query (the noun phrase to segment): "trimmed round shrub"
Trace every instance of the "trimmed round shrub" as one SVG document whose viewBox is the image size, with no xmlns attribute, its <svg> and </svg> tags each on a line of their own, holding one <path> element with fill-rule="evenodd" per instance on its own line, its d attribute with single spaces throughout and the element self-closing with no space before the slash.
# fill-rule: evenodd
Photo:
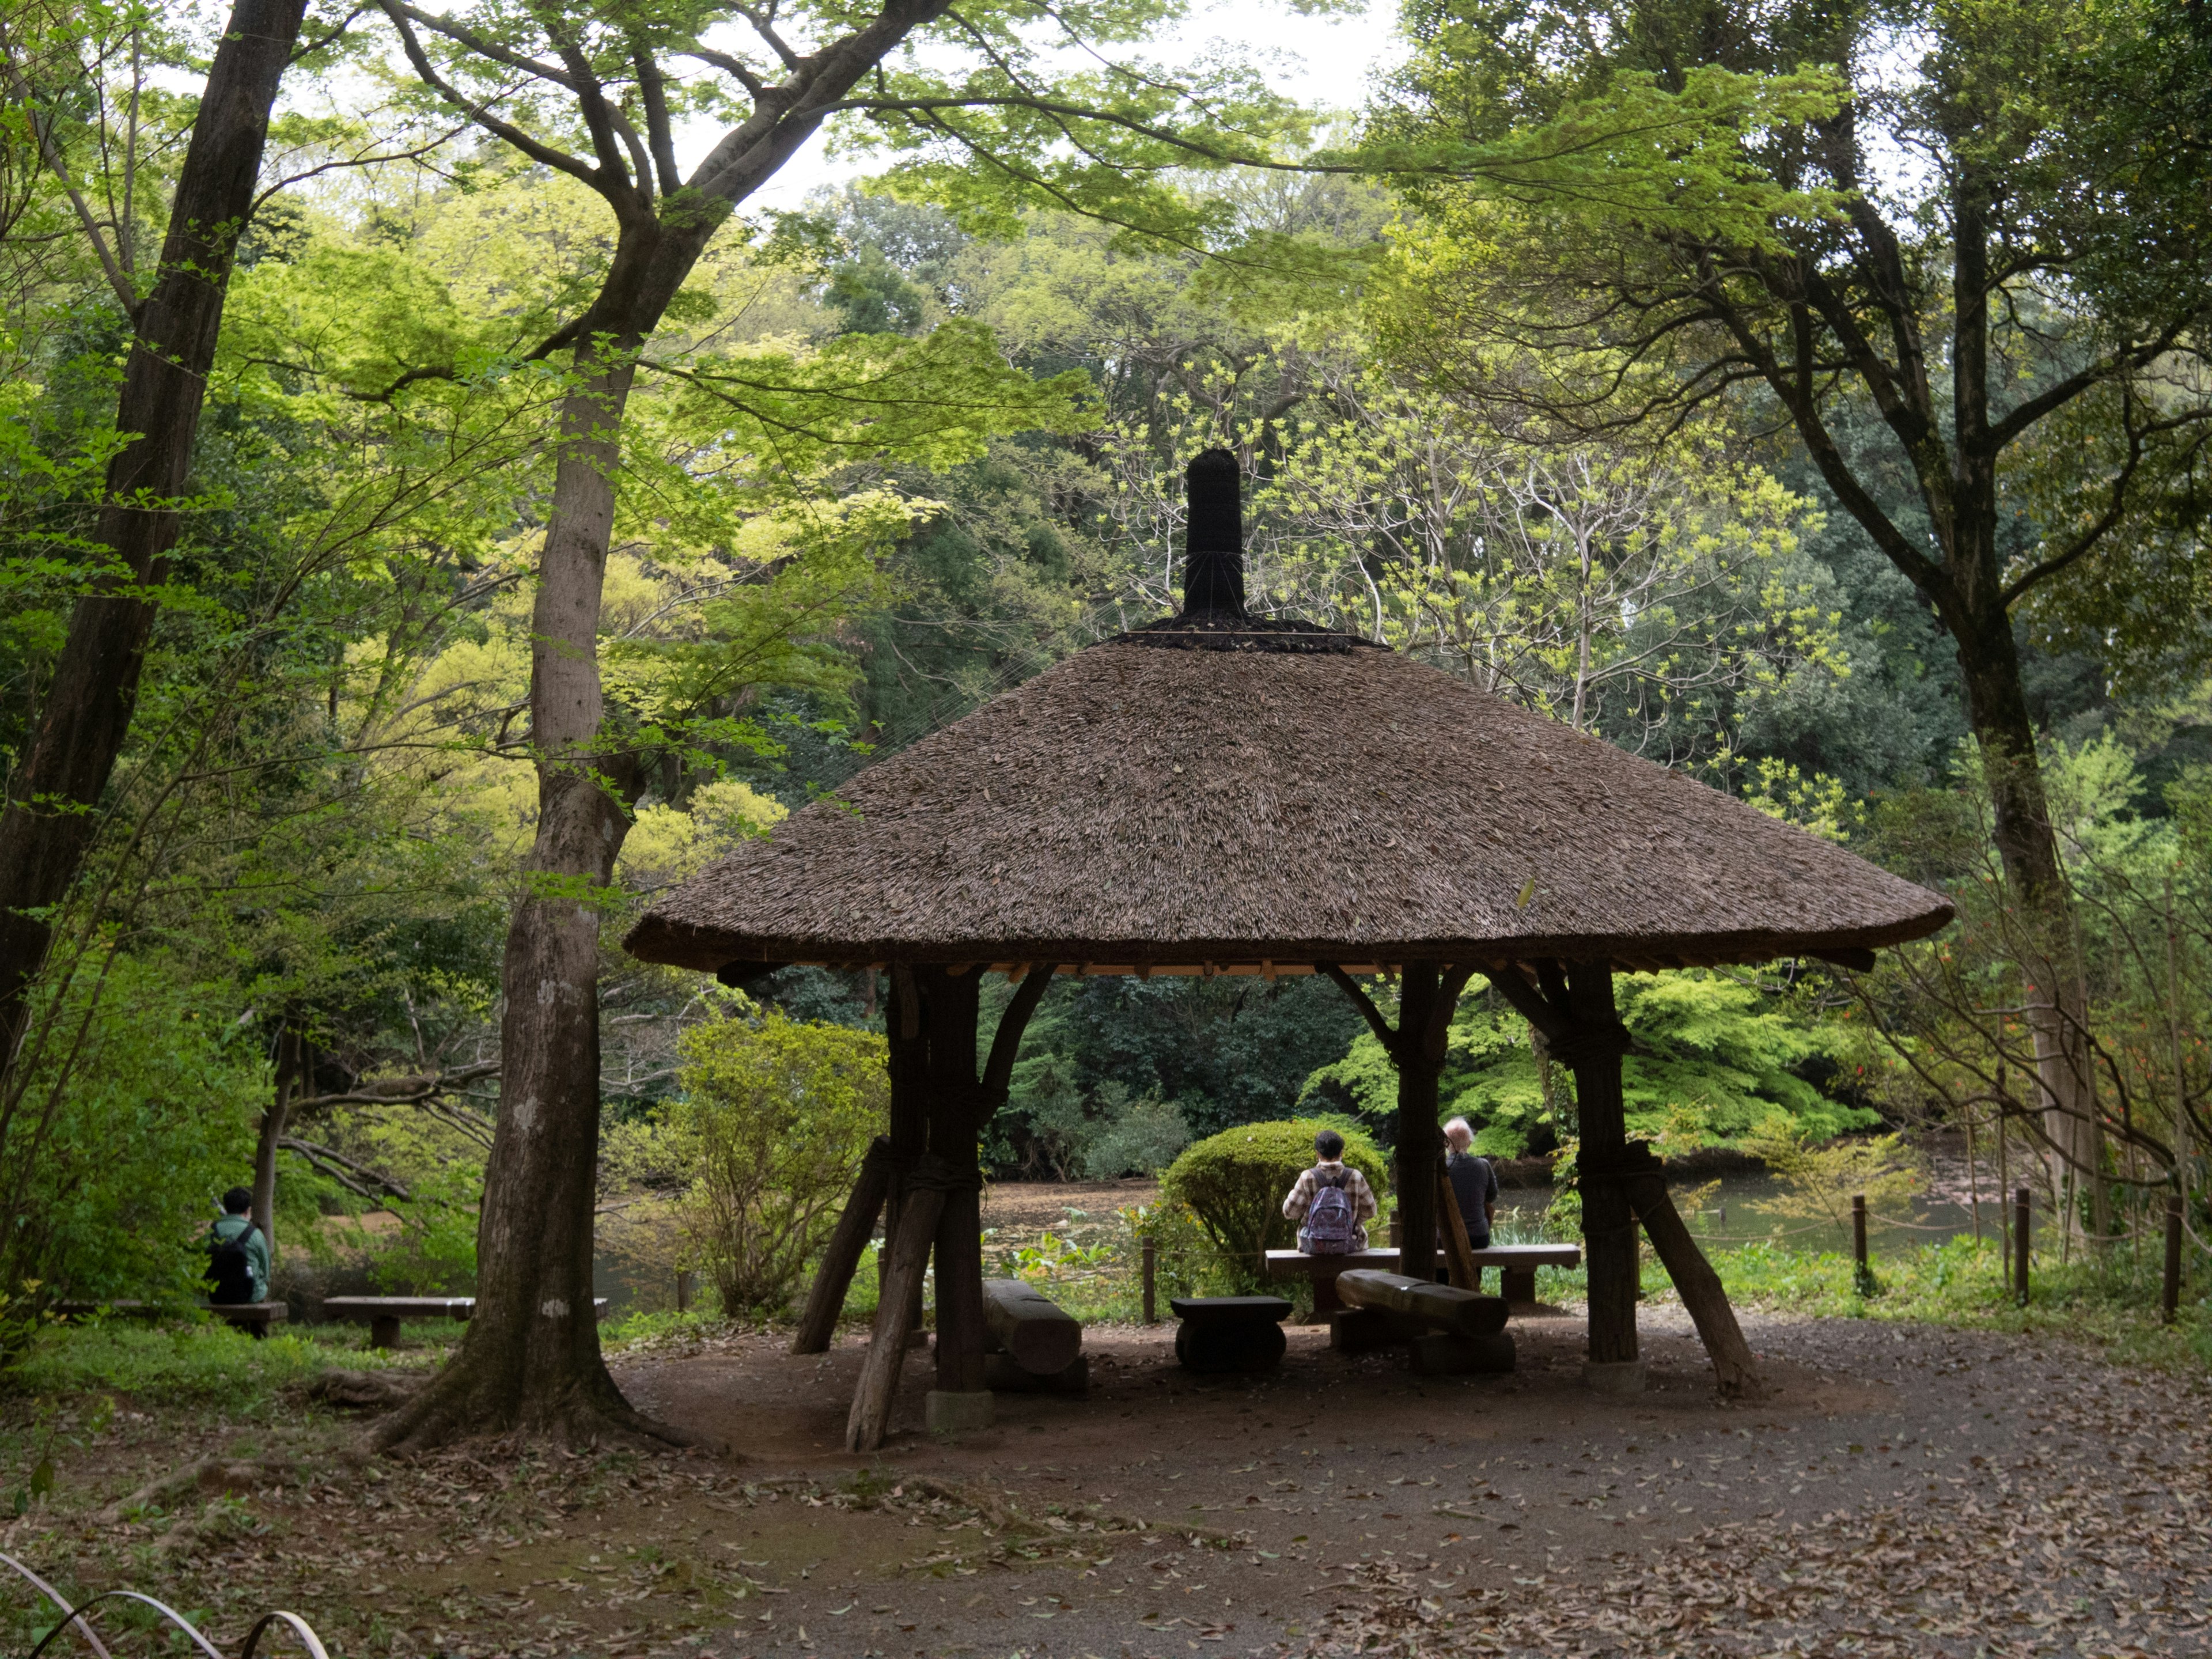
<svg viewBox="0 0 2212 1659">
<path fill-rule="evenodd" d="M 1243 1280 L 1257 1283 L 1263 1266 L 1262 1251 L 1296 1246 L 1296 1226 L 1281 1214 L 1283 1203 L 1300 1172 L 1315 1164 L 1314 1137 L 1323 1128 L 1334 1128 L 1346 1138 L 1345 1163 L 1363 1173 L 1381 1204 L 1387 1203 L 1386 1158 L 1366 1133 L 1333 1118 L 1294 1120 L 1238 1126 L 1188 1146 L 1162 1176 L 1162 1201 L 1188 1209 Z M 1380 1217 L 1368 1224 L 1373 1238 Z"/>
</svg>

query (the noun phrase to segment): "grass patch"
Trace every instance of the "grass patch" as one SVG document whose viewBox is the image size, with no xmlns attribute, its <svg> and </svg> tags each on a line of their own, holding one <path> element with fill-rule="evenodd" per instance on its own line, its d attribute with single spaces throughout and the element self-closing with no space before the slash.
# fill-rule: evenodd
<svg viewBox="0 0 2212 1659">
<path fill-rule="evenodd" d="M 1854 1260 L 1844 1251 L 1795 1249 L 1762 1242 L 1712 1253 L 1712 1262 L 1736 1306 L 1809 1316 L 1921 1322 L 2020 1334 L 2058 1336 L 2104 1347 L 2121 1360 L 2199 1371 L 2212 1366 L 2212 1312 L 2201 1296 L 2185 1298 L 2172 1327 L 2160 1321 L 2158 1268 L 2126 1250 L 2115 1250 L 2107 1260 L 2038 1260 L 2031 1266 L 2031 1300 L 2022 1308 L 2006 1292 L 1997 1243 L 1963 1237 L 1873 1258 L 1874 1294 L 1863 1297 L 1856 1291 Z M 1644 1285 L 1647 1296 L 1672 1295 L 1662 1271 L 1647 1265 Z"/>
<path fill-rule="evenodd" d="M 300 1331 L 279 1329 L 260 1341 L 215 1319 L 152 1324 L 133 1320 L 109 1319 L 46 1327 L 0 1376 L 0 1389 L 43 1397 L 102 1393 L 125 1395 L 143 1402 L 201 1402 L 218 1399 L 234 1405 L 249 1405 L 333 1369 L 371 1369 L 416 1364 L 442 1351 L 434 1346 L 388 1353 L 367 1348 L 364 1332 L 349 1327 L 319 1327 Z"/>
</svg>

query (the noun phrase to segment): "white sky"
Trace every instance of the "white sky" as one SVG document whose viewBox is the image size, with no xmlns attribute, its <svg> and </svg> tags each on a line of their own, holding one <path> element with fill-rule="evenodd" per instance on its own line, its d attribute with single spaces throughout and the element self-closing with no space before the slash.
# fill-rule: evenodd
<svg viewBox="0 0 2212 1659">
<path fill-rule="evenodd" d="M 1395 0 L 1367 0 L 1364 9 L 1353 0 L 1339 16 L 1310 17 L 1261 0 L 1195 0 L 1188 25 L 1153 43 L 1145 55 L 1171 64 L 1184 49 L 1218 41 L 1247 59 L 1273 70 L 1270 77 L 1279 89 L 1304 102 L 1349 110 L 1364 104 L 1370 80 L 1395 47 Z M 862 176 L 876 164 L 860 158 L 828 159 L 823 154 L 824 139 L 818 134 L 746 204 L 747 209 L 799 209 L 813 189 Z M 701 134 L 702 149 L 714 135 Z"/>
</svg>

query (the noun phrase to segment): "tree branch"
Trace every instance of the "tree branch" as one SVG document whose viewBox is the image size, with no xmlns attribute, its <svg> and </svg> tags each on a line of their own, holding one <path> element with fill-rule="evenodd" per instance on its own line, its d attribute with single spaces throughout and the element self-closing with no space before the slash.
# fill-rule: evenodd
<svg viewBox="0 0 2212 1659">
<path fill-rule="evenodd" d="M 319 1173 L 337 1181 L 358 1195 L 373 1200 L 387 1196 L 410 1202 L 414 1195 L 406 1187 L 393 1179 L 329 1147 L 286 1135 L 278 1139 L 278 1147 L 304 1157 Z"/>
<path fill-rule="evenodd" d="M 541 164 L 572 176 L 601 193 L 607 194 L 607 184 L 596 169 L 562 151 L 544 143 L 513 125 L 490 114 L 489 102 L 470 100 L 436 72 L 396 0 L 377 0 L 399 35 L 404 51 L 419 78 L 466 118 Z"/>
</svg>

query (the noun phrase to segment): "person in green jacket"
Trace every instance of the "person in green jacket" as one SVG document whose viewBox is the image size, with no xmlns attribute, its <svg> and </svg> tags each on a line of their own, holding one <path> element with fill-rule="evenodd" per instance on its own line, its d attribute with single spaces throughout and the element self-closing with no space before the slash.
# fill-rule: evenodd
<svg viewBox="0 0 2212 1659">
<path fill-rule="evenodd" d="M 222 1196 L 224 1214 L 213 1222 L 209 1240 L 210 1302 L 218 1304 L 258 1304 L 266 1299 L 271 1262 L 267 1239 L 250 1218 L 253 1194 L 248 1188 L 235 1186 Z"/>
</svg>

